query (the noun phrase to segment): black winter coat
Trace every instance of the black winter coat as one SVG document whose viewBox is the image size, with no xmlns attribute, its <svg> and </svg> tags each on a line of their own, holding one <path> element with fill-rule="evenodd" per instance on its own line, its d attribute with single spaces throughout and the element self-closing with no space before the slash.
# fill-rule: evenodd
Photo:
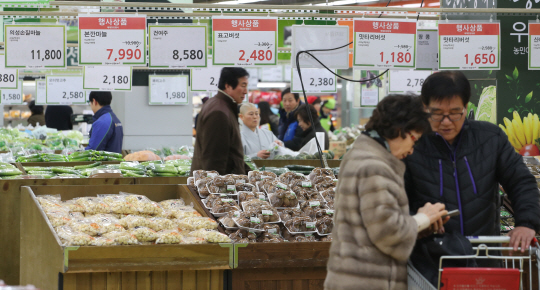
<svg viewBox="0 0 540 290">
<path fill-rule="evenodd" d="M 515 214 L 515 225 L 540 230 L 540 196 L 535 179 L 523 162 L 522 157 L 515 152 L 504 132 L 495 125 L 487 122 L 466 120 L 460 134 L 453 145 L 448 144 L 440 135 L 434 134 L 427 135 L 419 141 L 412 155 L 404 160 L 407 167 L 405 177 L 406 189 L 410 205 L 410 210 L 414 213 L 427 202 L 435 203 L 440 202 L 445 204 L 448 210 L 460 209 L 461 215 L 452 218 L 445 226 L 445 231 L 459 231 L 466 236 L 491 235 L 500 235 L 500 211 L 501 199 L 499 193 L 499 183 L 503 186 L 511 201 Z"/>
</svg>

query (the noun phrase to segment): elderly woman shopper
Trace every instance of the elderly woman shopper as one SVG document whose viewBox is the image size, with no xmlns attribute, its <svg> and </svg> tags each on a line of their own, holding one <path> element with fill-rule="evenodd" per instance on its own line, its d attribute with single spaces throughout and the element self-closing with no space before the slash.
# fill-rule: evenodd
<svg viewBox="0 0 540 290">
<path fill-rule="evenodd" d="M 430 129 L 428 114 L 424 112 L 421 100 L 415 96 L 405 95 L 389 95 L 380 102 L 366 126 L 366 130 L 358 137 L 350 151 L 345 155 L 341 164 L 338 186 L 336 190 L 334 230 L 328 265 L 328 273 L 325 283 L 325 289 L 407 290 L 407 261 L 412 251 L 419 232 L 431 226 L 430 231 L 438 231 L 449 218 L 441 218 L 448 213 L 442 203 L 432 204 L 426 203 L 414 216 L 410 216 L 407 196 L 404 187 L 405 164 L 401 160 L 412 153 L 415 142 Z"/>
<path fill-rule="evenodd" d="M 268 149 L 274 145 L 283 146 L 283 144 L 271 131 L 264 129 L 259 129 L 260 115 L 258 108 L 253 103 L 243 103 L 241 107 L 239 116 L 243 123 L 241 130 L 241 135 L 244 152 L 244 154 L 250 157 L 258 157 L 264 159 L 270 158 L 271 153 Z"/>
</svg>

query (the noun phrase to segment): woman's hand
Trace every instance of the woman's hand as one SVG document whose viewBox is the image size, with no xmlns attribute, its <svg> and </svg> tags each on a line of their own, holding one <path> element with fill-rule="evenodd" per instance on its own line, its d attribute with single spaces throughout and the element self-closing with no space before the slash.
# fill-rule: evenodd
<svg viewBox="0 0 540 290">
<path fill-rule="evenodd" d="M 258 152 L 257 155 L 259 157 L 262 159 L 266 159 L 270 157 L 270 152 L 267 150 L 262 150 Z"/>
<path fill-rule="evenodd" d="M 423 207 L 418 210 L 418 213 L 424 213 L 430 220 L 430 227 L 428 228 L 431 233 L 436 232 L 440 233 L 444 233 L 444 229 L 443 225 L 451 218 L 446 216 L 443 220 L 441 216 L 447 215 L 449 211 L 445 210 L 445 205 L 441 203 L 432 204 L 428 202 Z"/>
<path fill-rule="evenodd" d="M 275 140 L 274 143 L 276 143 L 278 145 L 282 147 L 284 146 L 283 142 L 279 140 Z"/>
</svg>

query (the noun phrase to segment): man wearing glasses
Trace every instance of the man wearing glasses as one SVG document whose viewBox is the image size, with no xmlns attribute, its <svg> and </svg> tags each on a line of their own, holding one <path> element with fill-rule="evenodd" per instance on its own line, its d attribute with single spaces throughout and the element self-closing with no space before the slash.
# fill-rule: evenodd
<svg viewBox="0 0 540 290">
<path fill-rule="evenodd" d="M 500 183 L 510 198 L 515 214 L 515 229 L 508 234 L 511 238 L 510 244 L 516 251 L 519 246 L 523 249 L 528 247 L 535 234 L 540 228 L 540 200 L 536 181 L 525 165 L 520 155 L 515 152 L 504 132 L 494 124 L 466 119 L 466 109 L 471 93 L 469 81 L 460 71 L 444 71 L 433 74 L 426 79 L 422 88 L 421 97 L 427 111 L 431 114 L 430 121 L 434 133 L 426 136 L 418 142 L 412 155 L 405 159 L 407 170 L 405 176 L 406 189 L 409 200 L 411 212 L 415 212 L 427 202 L 434 203 L 440 202 L 445 204 L 448 211 L 458 209 L 461 214 L 450 219 L 443 229 L 447 232 L 457 231 L 466 236 L 500 236 L 499 212 L 501 204 L 499 192 Z"/>
</svg>

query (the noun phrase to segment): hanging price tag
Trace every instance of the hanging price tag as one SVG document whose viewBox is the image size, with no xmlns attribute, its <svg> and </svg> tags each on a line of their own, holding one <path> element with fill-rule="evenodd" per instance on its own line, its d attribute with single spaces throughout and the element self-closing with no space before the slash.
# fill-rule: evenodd
<svg viewBox="0 0 540 290">
<path fill-rule="evenodd" d="M 439 23 L 439 69 L 485 70 L 496 70 L 500 69 L 500 27 L 499 23 L 493 22 L 484 23 L 458 22 L 451 22 L 449 23 Z"/>
<path fill-rule="evenodd" d="M 190 93 L 189 86 L 189 75 L 149 75 L 149 105 L 188 105 Z"/>
<path fill-rule="evenodd" d="M 301 69 L 303 83 L 306 93 L 335 93 L 337 90 L 337 85 L 336 76 L 332 74 L 332 73 L 325 69 L 305 69 Z M 299 75 L 297 69 L 292 69 L 292 77 L 291 92 L 302 92 L 302 86 Z"/>
<path fill-rule="evenodd" d="M 400 93 L 407 92 L 420 93 L 424 80 L 433 73 L 430 71 L 415 71 L 393 70 L 389 70 L 389 93 Z"/>
<path fill-rule="evenodd" d="M 386 69 L 390 68 L 401 69 L 411 69 L 415 68 L 416 38 L 416 24 L 415 20 L 378 20 L 360 19 L 354 21 L 354 66 L 370 68 L 379 68 Z"/>
<path fill-rule="evenodd" d="M 217 67 L 210 65 L 206 68 L 195 68 L 191 70 L 191 91 L 199 91 L 216 92 L 218 89 L 218 85 L 222 67 Z"/>
<path fill-rule="evenodd" d="M 284 65 L 284 81 L 287 82 L 291 82 L 292 72 L 291 74 L 292 69 L 292 65 L 288 64 L 290 65 Z"/>
<path fill-rule="evenodd" d="M 47 86 L 46 87 L 47 82 L 46 81 L 42 79 L 39 79 L 35 81 L 36 95 L 36 105 L 46 105 L 47 103 L 47 96 L 46 92 Z"/>
<path fill-rule="evenodd" d="M 374 78 L 382 73 L 376 70 L 369 71 L 363 70 L 360 73 L 361 79 L 366 80 L 370 80 L 365 82 L 360 83 L 360 107 L 373 107 L 378 104 L 380 92 L 383 87 L 383 83 L 381 78 Z"/>
<path fill-rule="evenodd" d="M 529 23 L 529 57 L 528 66 L 529 70 L 540 70 L 540 23 L 532 20 Z"/>
<path fill-rule="evenodd" d="M 438 70 L 438 32 L 436 28 L 434 29 L 417 29 L 417 51 L 416 66 L 416 70 Z"/>
<path fill-rule="evenodd" d="M 206 67 L 207 65 L 207 25 L 148 25 L 149 35 L 149 66 L 161 68 L 173 68 Z M 180 39 L 189 39 L 189 41 L 177 41 Z"/>
<path fill-rule="evenodd" d="M 85 66 L 83 72 L 84 79 L 83 88 L 89 90 L 97 90 L 120 91 L 131 91 L 132 70 L 132 66 Z"/>
<path fill-rule="evenodd" d="M 17 69 L 13 69 L 5 68 L 5 57 L 4 53 L 0 53 L 0 89 L 16 89 L 18 86 L 18 71 Z"/>
<path fill-rule="evenodd" d="M 256 18 L 254 17 L 212 17 L 213 41 L 213 64 L 224 66 L 250 66 L 275 65 L 277 58 L 277 18 L 273 17 Z"/>
<path fill-rule="evenodd" d="M 46 76 L 46 103 L 54 105 L 57 104 L 67 105 L 74 104 L 86 104 L 86 92 L 83 88 L 83 76 L 52 76 L 48 75 L 50 76 Z"/>
<path fill-rule="evenodd" d="M 336 25 L 329 26 L 319 25 L 292 25 L 292 32 L 293 42 L 292 40 L 291 57 L 292 67 L 296 69 L 296 57 L 298 52 L 306 50 L 323 49 L 332 49 L 349 44 L 349 27 Z M 313 55 L 329 68 L 334 69 L 349 69 L 349 60 L 348 45 L 340 49 L 328 51 L 310 52 Z M 323 68 L 323 66 L 309 55 L 305 53 L 300 54 L 300 68 Z"/>
<path fill-rule="evenodd" d="M 10 24 L 6 24 L 4 29 L 5 33 L 5 68 L 62 68 L 66 66 L 65 56 L 66 48 L 66 28 L 65 24 L 51 25 L 33 25 L 29 24 L 25 25 Z"/>
<path fill-rule="evenodd" d="M 1 96 L 0 103 L 3 105 L 18 104 L 22 104 L 23 102 L 23 96 L 24 98 L 23 89 L 22 80 L 18 82 L 18 88 L 14 89 L 2 89 L 0 92 Z"/>
<path fill-rule="evenodd" d="M 274 67 L 265 67 L 261 68 L 261 80 L 264 82 L 279 82 L 283 81 L 284 75 L 283 77 L 284 72 L 284 68 L 282 64 Z"/>
<path fill-rule="evenodd" d="M 248 83 L 248 88 L 249 90 L 253 90 L 257 89 L 259 80 L 259 69 L 257 68 L 246 68 L 249 74 Z"/>
<path fill-rule="evenodd" d="M 146 65 L 146 15 L 94 15 L 80 14 L 78 18 L 79 22 L 79 65 Z"/>
</svg>

